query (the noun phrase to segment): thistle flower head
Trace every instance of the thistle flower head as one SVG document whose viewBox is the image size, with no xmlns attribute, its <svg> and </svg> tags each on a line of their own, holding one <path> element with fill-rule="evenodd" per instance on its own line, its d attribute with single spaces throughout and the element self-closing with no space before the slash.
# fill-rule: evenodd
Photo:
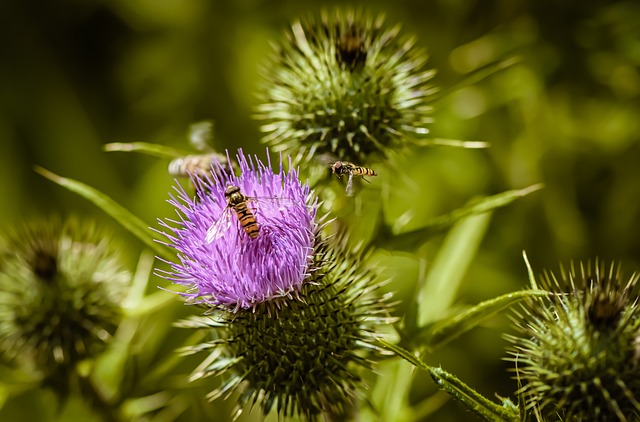
<svg viewBox="0 0 640 422">
<path fill-rule="evenodd" d="M 427 54 L 414 47 L 415 41 L 412 37 L 401 36 L 399 25 L 385 30 L 383 16 L 373 17 L 363 12 L 348 10 L 323 14 L 319 22 L 311 17 L 294 23 L 288 31 L 282 44 L 276 46 L 264 73 L 265 85 L 258 117 L 269 122 L 261 128 L 268 134 L 262 140 L 278 151 L 285 151 L 300 160 L 316 154 L 330 154 L 340 160 L 361 163 L 369 162 L 372 156 L 384 156 L 413 137 L 427 133 L 426 127 L 431 121 L 431 100 L 435 91 L 430 81 L 435 72 L 425 69 Z"/>
<path fill-rule="evenodd" d="M 520 392 L 526 399 L 528 409 L 534 409 L 548 420 L 630 421 L 640 418 L 640 370 L 637 338 L 640 332 L 640 311 L 634 295 L 639 276 L 635 274 L 625 282 L 622 277 L 620 267 L 613 264 L 609 267 L 598 261 L 561 269 L 559 277 L 548 272 L 541 278 L 541 287 L 555 294 L 542 307 L 539 301 L 528 303 L 516 320 L 522 336 L 509 337 L 516 347 L 511 353 L 519 379 L 525 383 Z"/>
<path fill-rule="evenodd" d="M 347 253 L 341 246 L 330 247 L 321 236 L 316 217 L 316 199 L 307 186 L 299 182 L 294 168 L 272 171 L 269 160 L 265 166 L 257 159 L 248 158 L 238 153 L 239 172 L 219 166 L 206 178 L 193 177 L 197 198 L 191 198 L 180 188 L 176 188 L 179 196 L 170 201 L 179 211 L 180 221 L 160 223 L 171 231 L 167 243 L 178 251 L 179 260 L 164 277 L 191 288 L 185 295 L 189 300 L 209 305 L 209 315 L 183 324 L 190 327 L 209 330 L 214 340 L 195 346 L 188 352 L 211 351 L 192 378 L 220 375 L 224 377 L 223 386 L 211 394 L 211 398 L 239 393 L 238 410 L 248 403 L 259 403 L 265 415 L 274 407 L 282 416 L 299 415 L 312 419 L 322 413 L 335 416 L 348 411 L 361 385 L 357 366 L 368 366 L 379 351 L 375 344 L 376 328 L 390 323 L 387 311 L 386 297 L 378 298 L 372 292 L 380 285 L 373 282 L 373 274 L 364 267 L 360 255 Z M 244 203 L 259 226 L 257 233 L 246 225 Z"/>
<path fill-rule="evenodd" d="M 210 351 L 209 355 L 193 375 L 193 379 L 220 375 L 225 380 L 220 388 L 211 393 L 210 398 L 226 397 L 239 392 L 238 415 L 246 403 L 258 404 L 265 415 L 274 409 L 283 416 L 300 416 L 313 421 L 321 414 L 331 419 L 349 414 L 357 397 L 361 394 L 363 385 L 359 368 L 368 368 L 379 354 L 375 339 L 380 333 L 379 329 L 393 322 L 388 315 L 387 297 L 377 297 L 375 291 L 380 286 L 372 272 L 365 267 L 361 255 L 348 253 L 339 247 L 322 241 L 316 244 L 314 263 L 318 268 L 298 292 L 301 300 L 289 301 L 281 308 L 273 308 L 260 304 L 252 310 L 244 309 L 234 314 L 222 313 L 185 322 L 186 327 L 210 330 L 213 340 L 190 348 L 187 352 Z"/>
<path fill-rule="evenodd" d="M 60 372 L 62 368 L 70 368 L 81 360 L 95 355 L 103 348 L 120 321 L 120 304 L 126 293 L 131 275 L 124 267 L 110 237 L 92 223 L 70 220 L 64 223 L 55 221 L 35 221 L 9 232 L 0 242 L 0 351 L 10 358 L 14 358 L 33 366 L 47 375 Z"/>
<path fill-rule="evenodd" d="M 196 197 L 191 197 L 179 186 L 175 188 L 177 196 L 168 201 L 178 209 L 179 221 L 159 222 L 171 233 L 163 233 L 168 239 L 167 244 L 178 251 L 179 263 L 170 263 L 171 271 L 159 273 L 164 277 L 190 289 L 184 294 L 190 301 L 237 310 L 254 307 L 258 304 L 278 298 L 295 296 L 310 275 L 316 229 L 316 200 L 307 186 L 300 182 L 295 169 L 284 170 L 282 160 L 278 171 L 272 171 L 270 160 L 265 165 L 256 158 L 246 157 L 241 151 L 238 155 L 239 175 L 234 174 L 233 169 L 219 165 L 204 177 L 191 176 L 196 189 Z"/>
</svg>

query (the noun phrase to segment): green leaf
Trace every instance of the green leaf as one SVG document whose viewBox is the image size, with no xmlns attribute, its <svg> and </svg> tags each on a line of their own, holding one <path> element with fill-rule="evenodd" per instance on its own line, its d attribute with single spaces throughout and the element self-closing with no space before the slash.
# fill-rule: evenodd
<svg viewBox="0 0 640 422">
<path fill-rule="evenodd" d="M 445 239 L 417 295 L 417 327 L 422 327 L 441 318 L 453 302 L 468 267 L 477 250 L 487 228 L 491 214 L 484 214 L 471 216 L 461 221 L 454 226 Z"/>
<path fill-rule="evenodd" d="M 176 399 L 168 392 L 161 392 L 141 397 L 132 398 L 125 401 L 122 407 L 124 415 L 128 418 L 132 419 L 136 419 L 145 414 L 165 408 L 169 404 Z"/>
<path fill-rule="evenodd" d="M 172 159 L 188 155 L 190 154 L 189 152 L 157 144 L 141 142 L 134 142 L 132 143 L 111 143 L 104 145 L 104 150 L 108 152 L 137 152 L 156 157 Z"/>
<path fill-rule="evenodd" d="M 451 93 L 466 87 L 471 86 L 496 73 L 519 63 L 522 62 L 522 58 L 518 56 L 514 56 L 497 63 L 493 64 L 477 70 L 459 83 L 439 93 L 438 98 L 441 99 L 445 98 Z"/>
<path fill-rule="evenodd" d="M 446 403 L 450 401 L 451 397 L 443 391 L 440 390 L 435 393 L 427 397 L 420 402 L 415 404 L 414 408 L 412 410 L 411 420 L 414 421 L 432 420 L 429 417 L 441 409 Z"/>
<path fill-rule="evenodd" d="M 455 210 L 450 213 L 427 220 L 426 224 L 421 228 L 411 231 L 399 234 L 395 234 L 401 227 L 392 227 L 390 230 L 383 226 L 376 242 L 378 246 L 383 246 L 388 249 L 405 250 L 413 250 L 420 245 L 427 239 L 438 233 L 442 232 L 458 221 L 468 216 L 485 213 L 490 211 L 510 204 L 514 201 L 538 190 L 542 188 L 544 184 L 536 184 L 523 189 L 512 190 L 486 197 L 472 200 L 464 206 Z"/>
<path fill-rule="evenodd" d="M 519 421 L 519 414 L 516 408 L 507 399 L 505 407 L 497 404 L 486 398 L 449 373 L 440 368 L 431 367 L 427 365 L 410 352 L 396 345 L 391 344 L 380 339 L 379 342 L 383 347 L 411 363 L 417 367 L 428 372 L 439 388 L 446 392 L 459 401 L 483 420 L 495 422 L 501 421 L 514 422 Z"/>
<path fill-rule="evenodd" d="M 456 221 L 467 216 L 487 212 L 508 205 L 517 199 L 525 196 L 540 189 L 545 185 L 541 184 L 536 184 L 523 189 L 511 190 L 477 200 L 473 200 L 467 205 L 462 208 L 458 209 L 447 215 L 435 218 L 427 223 L 430 226 L 434 226 L 449 225 L 451 221 Z"/>
<path fill-rule="evenodd" d="M 525 262 L 527 269 L 529 279 L 532 289 L 538 289 L 538 288 L 534 273 L 525 251 L 523 251 L 523 258 Z"/>
<path fill-rule="evenodd" d="M 550 293 L 542 290 L 526 290 L 507 294 L 483 302 L 465 311 L 444 319 L 435 322 L 422 328 L 417 334 L 416 344 L 427 347 L 431 350 L 442 346 L 478 325 L 483 321 L 504 309 L 512 305 L 528 298 L 546 296 Z"/>
<path fill-rule="evenodd" d="M 126 229 L 139 239 L 158 256 L 168 260 L 173 259 L 173 254 L 164 246 L 154 241 L 152 234 L 147 224 L 134 215 L 125 208 L 103 193 L 87 185 L 75 180 L 59 176 L 43 168 L 36 166 L 35 171 L 57 184 L 79 195 L 92 202 L 122 225 Z"/>
<path fill-rule="evenodd" d="M 379 375 L 378 380 L 371 395 L 371 399 L 377 412 L 375 420 L 382 420 L 392 422 L 402 422 L 410 420 L 412 412 L 409 406 L 409 397 L 413 380 L 414 373 L 413 366 L 407 362 L 402 360 L 393 359 L 382 363 L 378 366 L 376 371 Z"/>
</svg>

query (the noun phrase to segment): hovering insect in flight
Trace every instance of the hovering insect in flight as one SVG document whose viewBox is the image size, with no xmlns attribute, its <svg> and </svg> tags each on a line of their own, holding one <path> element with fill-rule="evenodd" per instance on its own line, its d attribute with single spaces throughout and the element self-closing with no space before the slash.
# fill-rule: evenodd
<svg viewBox="0 0 640 422">
<path fill-rule="evenodd" d="M 258 238 L 260 231 L 260 227 L 257 222 L 253 211 L 248 205 L 249 202 L 255 202 L 261 207 L 274 206 L 282 210 L 287 204 L 291 204 L 290 200 L 286 198 L 272 197 L 250 197 L 245 195 L 238 186 L 230 185 L 226 188 L 224 195 L 227 203 L 220 216 L 208 229 L 205 235 L 205 242 L 211 243 L 219 238 L 228 230 L 232 220 L 231 214 L 235 213 L 242 228 L 249 237 L 253 239 Z"/>
<path fill-rule="evenodd" d="M 200 175 L 208 174 L 216 163 L 226 164 L 227 158 L 223 155 L 215 153 L 209 153 L 207 154 L 201 154 L 189 155 L 173 159 L 169 164 L 168 169 L 169 174 L 176 177 L 188 177 L 193 174 Z"/>
<path fill-rule="evenodd" d="M 169 163 L 168 170 L 169 174 L 176 177 L 189 177 L 192 175 L 202 176 L 211 172 L 212 168 L 218 163 L 224 166 L 227 164 L 227 156 L 215 152 L 211 145 L 213 140 L 213 122 L 206 120 L 190 125 L 188 134 L 189 142 L 200 153 L 178 157 L 174 159 Z"/>
<path fill-rule="evenodd" d="M 364 167 L 356 165 L 352 163 L 343 161 L 336 161 L 331 167 L 333 173 L 340 177 L 344 175 L 348 175 L 348 179 L 347 183 L 346 190 L 348 196 L 353 196 L 353 176 L 355 175 L 362 176 L 363 181 L 370 182 L 363 177 L 366 176 L 377 176 L 377 172 L 369 168 Z"/>
</svg>

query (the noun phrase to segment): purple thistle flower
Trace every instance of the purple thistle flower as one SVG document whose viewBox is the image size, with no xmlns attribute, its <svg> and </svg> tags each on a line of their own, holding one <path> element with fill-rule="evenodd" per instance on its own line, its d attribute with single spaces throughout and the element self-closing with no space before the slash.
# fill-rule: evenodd
<svg viewBox="0 0 640 422">
<path fill-rule="evenodd" d="M 237 155 L 240 173 L 235 175 L 231 163 L 227 169 L 220 163 L 215 164 L 209 174 L 190 176 L 196 188 L 196 196 L 192 197 L 179 185 L 173 188 L 178 193 L 167 202 L 175 206 L 180 220 L 158 221 L 162 226 L 171 230 L 173 234 L 161 232 L 168 240 L 167 245 L 177 250 L 179 263 L 169 263 L 171 271 L 158 271 L 162 277 L 190 288 L 183 294 L 190 301 L 233 310 L 252 308 L 263 302 L 282 297 L 297 297 L 299 290 L 312 271 L 315 238 L 318 227 L 316 223 L 317 198 L 310 193 L 309 185 L 301 183 L 289 160 L 289 170 L 285 173 L 281 157 L 278 172 L 273 173 L 268 152 L 266 165 L 256 158 L 246 157 L 240 149 Z M 229 186 L 236 186 L 245 197 L 250 219 L 255 219 L 259 232 L 256 238 L 249 237 L 240 221 L 237 207 L 230 206 L 225 192 Z M 206 236 L 212 227 L 218 232 L 216 236 Z"/>
</svg>

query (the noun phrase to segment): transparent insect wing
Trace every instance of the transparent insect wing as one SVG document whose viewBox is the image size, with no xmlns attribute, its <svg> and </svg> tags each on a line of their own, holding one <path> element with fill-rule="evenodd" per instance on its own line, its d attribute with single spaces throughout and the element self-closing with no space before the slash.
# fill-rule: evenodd
<svg viewBox="0 0 640 422">
<path fill-rule="evenodd" d="M 281 212 L 295 205 L 294 201 L 289 198 L 283 197 L 247 197 L 247 201 L 251 208 L 254 213 L 259 210 L 271 211 L 275 210 Z"/>
<path fill-rule="evenodd" d="M 193 147 L 200 151 L 207 151 L 211 150 L 211 146 L 213 138 L 213 122 L 206 120 L 204 121 L 198 122 L 191 125 L 189 129 L 189 141 Z"/>
<path fill-rule="evenodd" d="M 348 196 L 353 196 L 353 173 L 349 172 L 346 188 L 347 197 Z"/>
<path fill-rule="evenodd" d="M 257 215 L 263 217 L 267 214 L 275 212 L 282 212 L 292 207 L 297 206 L 295 202 L 289 198 L 283 197 L 251 197 L 245 196 L 245 201 L 247 206 L 252 213 L 257 224 L 261 224 L 260 219 Z M 221 215 L 208 229 L 205 236 L 205 242 L 211 243 L 223 236 L 231 227 L 234 219 L 237 219 L 234 209 L 228 205 L 223 211 Z M 241 231 L 244 230 L 238 223 L 237 229 Z"/>
<path fill-rule="evenodd" d="M 232 216 L 233 210 L 227 205 L 222 212 L 219 218 L 211 224 L 206 233 L 205 238 L 206 243 L 212 243 L 220 238 L 223 234 L 227 232 L 231 226 L 232 220 Z"/>
<path fill-rule="evenodd" d="M 316 162 L 323 165 L 330 166 L 338 161 L 339 161 L 338 157 L 332 154 L 328 153 L 323 153 L 321 154 L 315 155 L 314 158 Z"/>
</svg>

